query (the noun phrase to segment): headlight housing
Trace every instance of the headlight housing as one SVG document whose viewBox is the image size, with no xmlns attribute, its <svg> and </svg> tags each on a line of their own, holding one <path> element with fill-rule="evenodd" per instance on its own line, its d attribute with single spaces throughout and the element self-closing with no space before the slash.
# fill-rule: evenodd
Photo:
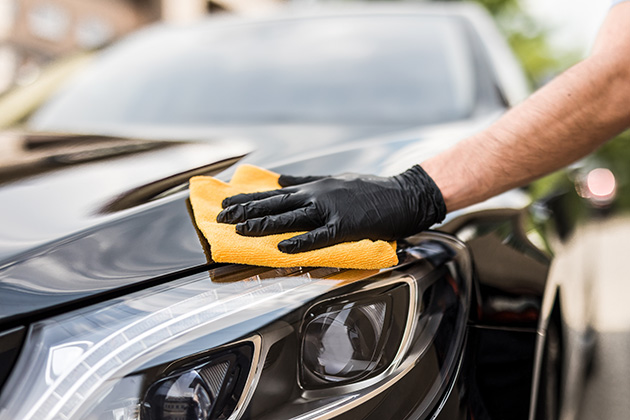
<svg viewBox="0 0 630 420">
<path fill-rule="evenodd" d="M 415 381 L 413 395 L 400 413 L 386 411 L 383 418 L 401 418 L 414 411 L 427 412 L 435 409 L 452 385 L 463 348 L 470 295 L 470 259 L 462 244 L 444 235 L 426 233 L 410 239 L 410 246 L 400 253 L 401 264 L 391 269 L 376 271 L 321 269 L 272 269 L 238 266 L 225 266 L 31 325 L 21 356 L 0 399 L 0 420 L 85 419 L 89 420 L 228 419 L 313 419 L 351 413 L 363 404 L 373 404 L 384 390 L 409 388 L 405 381 Z"/>
</svg>

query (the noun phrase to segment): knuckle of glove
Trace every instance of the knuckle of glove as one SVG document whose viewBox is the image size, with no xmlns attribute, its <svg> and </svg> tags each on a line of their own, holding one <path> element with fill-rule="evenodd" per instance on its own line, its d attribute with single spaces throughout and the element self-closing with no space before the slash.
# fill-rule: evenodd
<svg viewBox="0 0 630 420">
<path fill-rule="evenodd" d="M 235 223 L 234 220 L 235 206 L 228 206 L 217 215 L 217 222 L 222 223 Z"/>
<path fill-rule="evenodd" d="M 223 218 L 226 223 L 237 223 L 245 221 L 247 218 L 247 213 L 246 206 L 241 204 L 236 204 L 231 206 L 230 206 L 221 212 L 220 215 L 223 214 Z"/>
</svg>

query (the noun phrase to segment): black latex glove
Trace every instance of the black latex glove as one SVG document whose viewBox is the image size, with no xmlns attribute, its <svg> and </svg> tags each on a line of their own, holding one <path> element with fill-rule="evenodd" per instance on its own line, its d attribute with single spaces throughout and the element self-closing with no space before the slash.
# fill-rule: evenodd
<svg viewBox="0 0 630 420">
<path fill-rule="evenodd" d="M 343 242 L 365 239 L 379 240 L 396 240 L 419 232 L 444 219 L 446 209 L 441 193 L 437 186 L 421 167 L 417 165 L 394 177 L 382 177 L 352 174 L 330 177 L 303 177 L 281 176 L 279 182 L 284 188 L 272 191 L 249 194 L 241 194 L 226 198 L 222 204 L 224 210 L 216 217 L 219 223 L 236 223 L 236 232 L 248 236 L 259 236 L 299 231 L 309 231 L 304 234 L 282 241 L 278 245 L 279 250 L 286 253 L 297 253 L 320 248 Z"/>
</svg>

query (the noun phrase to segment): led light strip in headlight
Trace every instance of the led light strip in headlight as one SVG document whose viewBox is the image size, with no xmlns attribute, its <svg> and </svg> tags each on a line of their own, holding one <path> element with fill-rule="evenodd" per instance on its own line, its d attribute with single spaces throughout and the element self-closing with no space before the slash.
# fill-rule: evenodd
<svg viewBox="0 0 630 420">
<path fill-rule="evenodd" d="M 187 282 L 171 286 L 152 294 L 139 293 L 135 298 L 125 299 L 90 310 L 40 323 L 32 328 L 25 350 L 33 351 L 39 347 L 43 350 L 17 366 L 13 381 L 7 388 L 27 389 L 33 387 L 26 396 L 21 392 L 12 392 L 8 401 L 3 401 L 0 419 L 48 420 L 56 418 L 67 419 L 75 418 L 84 404 L 95 399 L 99 389 L 119 372 L 125 373 L 153 357 L 174 347 L 181 341 L 188 341 L 223 330 L 233 325 L 278 311 L 284 301 L 288 310 L 295 303 L 336 286 L 339 282 L 313 279 L 309 276 L 243 281 L 227 284 L 212 283 L 204 273 Z M 72 361 L 55 362 L 54 357 L 65 352 L 65 356 L 75 357 Z M 62 364 L 61 372 L 51 372 L 52 366 Z M 60 337 L 68 336 L 68 340 L 55 340 L 55 336 Z M 15 378 L 22 384 L 15 387 Z M 39 370 L 36 366 L 47 367 Z"/>
<path fill-rule="evenodd" d="M 106 339 L 96 344 L 80 357 L 72 368 L 57 379 L 27 415 L 24 419 L 51 419 L 57 414 L 69 419 L 92 393 L 99 386 L 121 368 L 147 353 L 160 344 L 177 338 L 198 328 L 206 327 L 227 317 L 286 291 L 294 289 L 309 282 L 308 278 L 291 278 L 284 283 L 276 283 L 220 300 L 212 293 L 203 293 L 153 313 L 111 335 Z"/>
</svg>

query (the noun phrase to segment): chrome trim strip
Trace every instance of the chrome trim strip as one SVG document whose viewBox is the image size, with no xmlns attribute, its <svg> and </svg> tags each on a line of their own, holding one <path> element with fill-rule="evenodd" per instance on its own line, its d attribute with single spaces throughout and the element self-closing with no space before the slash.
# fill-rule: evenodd
<svg viewBox="0 0 630 420">
<path fill-rule="evenodd" d="M 258 377 L 263 364 L 261 362 L 260 364 L 262 348 L 262 339 L 260 335 L 257 334 L 249 338 L 235 343 L 236 344 L 249 342 L 254 345 L 254 350 L 252 356 L 252 360 L 247 379 L 243 389 L 243 392 L 233 412 L 228 418 L 228 420 L 235 420 L 240 418 L 251 399 L 256 388 Z M 231 343 L 229 347 L 233 347 Z"/>
</svg>

